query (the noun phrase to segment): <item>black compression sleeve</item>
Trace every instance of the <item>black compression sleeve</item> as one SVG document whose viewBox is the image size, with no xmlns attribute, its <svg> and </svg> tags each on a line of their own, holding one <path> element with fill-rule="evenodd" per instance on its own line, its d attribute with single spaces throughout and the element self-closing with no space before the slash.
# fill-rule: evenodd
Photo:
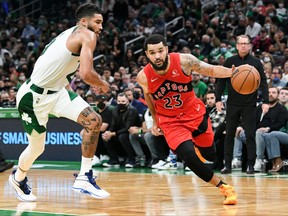
<svg viewBox="0 0 288 216">
<path fill-rule="evenodd" d="M 209 182 L 212 178 L 214 174 L 212 170 L 201 161 L 196 154 L 194 147 L 194 146 L 191 140 L 187 140 L 178 146 L 178 147 L 175 151 L 175 152 L 185 163 L 185 165 L 189 167 L 191 171 L 192 171 L 199 177 L 206 182 Z"/>
</svg>

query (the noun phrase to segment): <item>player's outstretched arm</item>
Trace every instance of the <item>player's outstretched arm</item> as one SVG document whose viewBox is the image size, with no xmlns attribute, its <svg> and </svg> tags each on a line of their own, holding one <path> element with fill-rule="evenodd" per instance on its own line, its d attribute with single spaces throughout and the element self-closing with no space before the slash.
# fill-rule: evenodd
<svg viewBox="0 0 288 216">
<path fill-rule="evenodd" d="M 180 60 L 183 71 L 188 75 L 191 75 L 192 71 L 194 71 L 207 76 L 215 77 L 220 78 L 225 78 L 230 77 L 232 76 L 232 72 L 233 70 L 234 72 L 235 68 L 233 65 L 232 69 L 217 65 L 212 65 L 198 59 L 198 58 L 191 54 L 180 54 Z"/>
</svg>

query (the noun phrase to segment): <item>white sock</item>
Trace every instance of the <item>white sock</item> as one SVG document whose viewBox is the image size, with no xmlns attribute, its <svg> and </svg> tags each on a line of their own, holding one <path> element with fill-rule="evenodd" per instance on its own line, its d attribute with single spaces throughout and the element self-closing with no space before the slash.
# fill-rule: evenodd
<svg viewBox="0 0 288 216">
<path fill-rule="evenodd" d="M 82 157 L 81 166 L 79 176 L 82 175 L 86 175 L 84 174 L 88 172 L 92 169 L 93 157 L 91 158 L 87 158 L 83 156 Z"/>
</svg>

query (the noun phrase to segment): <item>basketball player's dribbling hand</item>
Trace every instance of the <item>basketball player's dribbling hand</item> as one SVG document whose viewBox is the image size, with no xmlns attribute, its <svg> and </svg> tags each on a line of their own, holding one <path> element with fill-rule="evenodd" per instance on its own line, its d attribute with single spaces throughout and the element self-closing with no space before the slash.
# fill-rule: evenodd
<svg viewBox="0 0 288 216">
<path fill-rule="evenodd" d="M 232 72 L 231 77 L 238 72 L 238 68 L 236 67 L 234 66 L 236 65 L 232 65 L 231 70 Z"/>
<path fill-rule="evenodd" d="M 232 73 L 231 77 L 234 76 L 238 71 L 239 73 L 238 67 L 235 67 L 235 65 L 232 65 L 231 69 Z M 251 66 L 248 64 L 244 64 L 244 66 Z"/>
<path fill-rule="evenodd" d="M 163 135 L 163 133 L 161 129 L 156 125 L 153 125 L 151 129 L 151 131 L 152 135 L 157 136 Z"/>
</svg>

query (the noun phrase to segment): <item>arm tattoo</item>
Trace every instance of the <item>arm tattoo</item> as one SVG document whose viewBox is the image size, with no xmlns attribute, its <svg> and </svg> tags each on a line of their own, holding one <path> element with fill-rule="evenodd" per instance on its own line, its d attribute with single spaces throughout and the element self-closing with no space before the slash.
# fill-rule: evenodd
<svg viewBox="0 0 288 216">
<path fill-rule="evenodd" d="M 192 71 L 194 71 L 200 73 L 204 75 L 210 76 L 211 66 L 205 62 L 199 60 L 199 59 L 192 55 L 188 55 L 186 56 L 185 57 L 185 61 L 184 61 L 188 68 Z"/>
<path fill-rule="evenodd" d="M 188 54 L 182 54 L 181 57 L 181 66 L 184 73 L 189 76 L 190 74 L 191 76 L 192 71 L 196 71 L 197 72 L 201 70 L 200 63 L 200 62 L 197 58 L 192 55 Z"/>
<path fill-rule="evenodd" d="M 200 61 L 196 58 L 194 58 L 189 55 L 188 57 L 187 55 L 187 61 L 189 65 L 190 68 L 191 66 L 192 70 L 197 71 L 199 71 L 201 69 L 200 65 Z"/>
</svg>

